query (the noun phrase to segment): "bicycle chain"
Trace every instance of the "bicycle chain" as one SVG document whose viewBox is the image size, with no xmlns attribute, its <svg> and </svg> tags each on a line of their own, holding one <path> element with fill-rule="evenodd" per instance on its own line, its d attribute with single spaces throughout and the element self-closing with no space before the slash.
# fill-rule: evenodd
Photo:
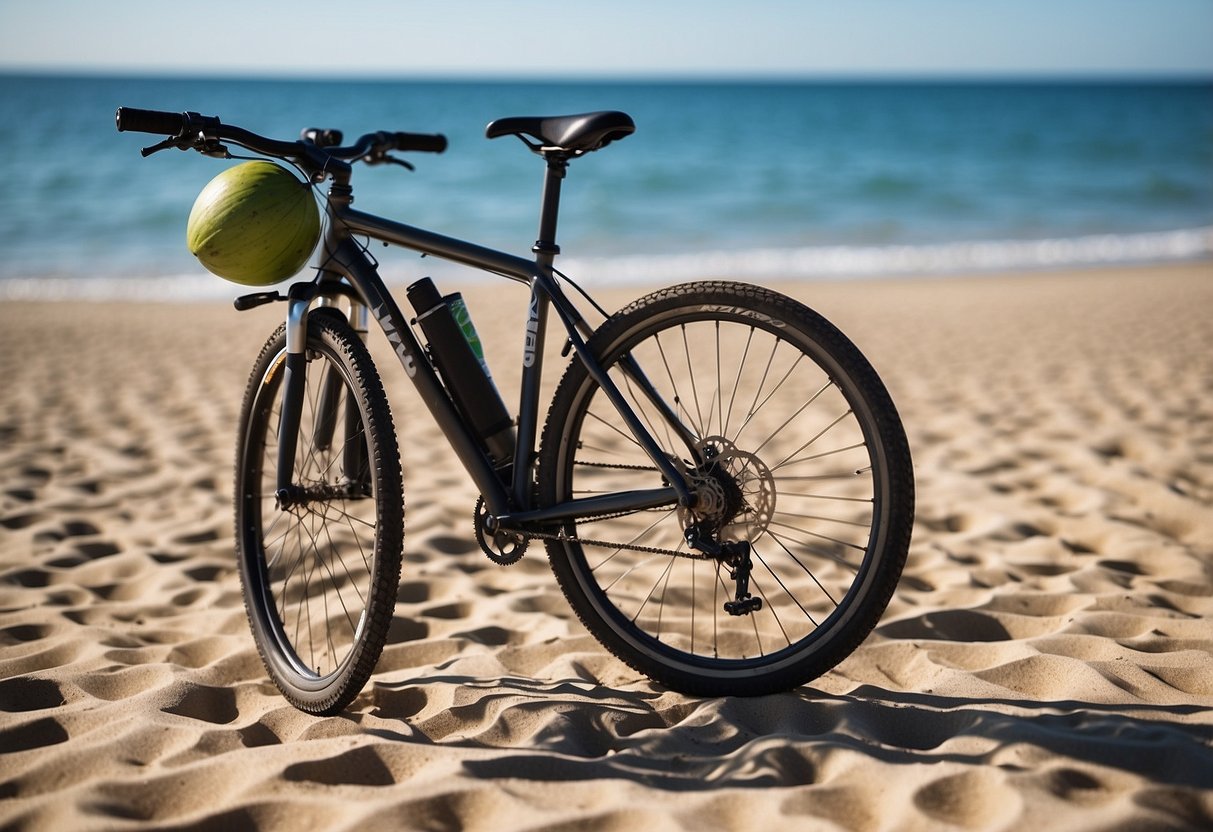
<svg viewBox="0 0 1213 832">
<path fill-rule="evenodd" d="M 578 537 L 572 537 L 562 533 L 557 534 L 533 531 L 528 531 L 523 533 L 528 540 L 534 539 L 549 540 L 608 548 L 617 550 L 622 549 L 644 553 L 669 556 L 697 560 L 715 560 L 715 556 L 688 550 L 673 550 L 634 544 L 629 544 Z M 591 522 L 610 519 L 626 515 L 622 514 L 592 518 L 581 522 Z"/>
<path fill-rule="evenodd" d="M 629 544 L 575 537 L 571 537 L 564 533 L 551 533 L 536 531 L 527 531 L 523 533 L 527 539 L 553 540 L 614 549 L 625 549 L 642 553 L 662 555 L 699 560 L 710 560 L 715 558 L 705 553 L 700 553 L 687 550 L 673 550 L 630 543 Z M 580 461 L 575 463 L 580 466 L 626 470 L 649 471 L 656 473 L 657 469 L 650 466 Z M 578 522 L 585 524 L 615 519 L 637 513 L 628 511 L 582 518 Z M 662 510 L 659 507 L 648 511 Z"/>
</svg>

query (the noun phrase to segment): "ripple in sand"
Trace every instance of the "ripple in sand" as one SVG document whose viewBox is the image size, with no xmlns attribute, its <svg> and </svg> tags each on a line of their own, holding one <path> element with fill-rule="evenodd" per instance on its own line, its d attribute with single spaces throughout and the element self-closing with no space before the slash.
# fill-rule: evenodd
<svg viewBox="0 0 1213 832">
<path fill-rule="evenodd" d="M 281 774 L 288 781 L 314 783 L 329 786 L 350 785 L 354 786 L 377 787 L 390 786 L 396 784 L 396 776 L 385 763 L 379 749 L 371 746 L 363 746 L 332 757 L 288 765 Z"/>
<path fill-rule="evenodd" d="M 26 528 L 35 524 L 42 519 L 42 515 L 34 512 L 21 512 L 0 517 L 0 527 L 11 530 L 18 530 Z M 31 491 L 30 499 L 33 499 Z"/>
<path fill-rule="evenodd" d="M 1124 700 L 1125 692 L 1134 692 L 1118 679 L 1110 678 L 1085 662 L 1060 656 L 1041 654 L 1019 659 L 973 673 L 978 678 L 1036 700 L 1049 701 L 1072 699 L 1087 702 L 1119 702 Z"/>
<path fill-rule="evenodd" d="M 48 679 L 17 677 L 0 681 L 0 711 L 15 713 L 49 709 L 58 707 L 66 702 L 59 683 Z"/>
<path fill-rule="evenodd" d="M 945 776 L 933 781 L 917 790 L 913 798 L 914 805 L 924 813 L 937 821 L 972 829 L 985 828 L 1010 822 L 1022 812 L 1022 801 L 1019 795 L 1004 783 L 1003 776 L 987 769 Z"/>
<path fill-rule="evenodd" d="M 891 623 L 878 628 L 877 633 L 890 638 L 937 640 L 967 642 L 998 642 L 1029 638 L 1056 631 L 1056 624 L 1054 620 L 1030 616 L 1020 616 L 1003 613 L 992 614 L 971 610 L 937 610 L 920 616 Z"/>
<path fill-rule="evenodd" d="M 0 746 L 7 754 L 38 749 L 65 742 L 70 738 L 68 732 L 60 721 L 52 717 L 45 717 L 0 730 Z"/>
<path fill-rule="evenodd" d="M 1045 788 L 1051 793 L 1068 802 L 1087 806 L 1104 804 L 1118 797 L 1120 792 L 1094 774 L 1067 766 L 1060 766 L 1045 773 L 1043 778 Z"/>
<path fill-rule="evenodd" d="M 436 666 L 459 654 L 466 644 L 462 640 L 454 638 L 407 641 L 403 643 L 389 641 L 382 654 L 376 670 L 378 675 L 407 669 L 416 669 Z"/>
<path fill-rule="evenodd" d="M 190 684 L 184 684 L 179 689 L 172 703 L 161 708 L 163 712 L 216 724 L 227 724 L 235 721 L 240 714 L 236 704 L 236 693 L 232 688 Z"/>
<path fill-rule="evenodd" d="M 451 620 L 469 618 L 476 607 L 470 602 L 462 601 L 430 607 L 422 611 L 422 615 L 428 617 Z"/>
<path fill-rule="evenodd" d="M 95 698 L 108 701 L 118 701 L 128 699 L 144 693 L 162 688 L 169 683 L 172 677 L 172 670 L 167 665 L 158 664 L 154 665 L 140 665 L 112 670 L 108 672 L 102 671 L 79 674 L 74 681 L 84 692 Z"/>
<path fill-rule="evenodd" d="M 48 637 L 58 632 L 59 628 L 48 624 L 20 624 L 0 629 L 0 643 L 12 644 L 40 640 Z"/>
</svg>

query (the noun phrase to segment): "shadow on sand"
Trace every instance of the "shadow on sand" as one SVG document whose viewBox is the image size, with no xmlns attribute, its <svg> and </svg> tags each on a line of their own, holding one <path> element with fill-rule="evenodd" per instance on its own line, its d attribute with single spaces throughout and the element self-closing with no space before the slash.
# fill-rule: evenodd
<svg viewBox="0 0 1213 832">
<path fill-rule="evenodd" d="M 1143 777 L 1157 786 L 1213 789 L 1213 726 L 1187 724 L 1179 718 L 1204 711 L 1196 706 L 1134 705 L 1131 717 L 1119 707 L 1072 700 L 1039 702 L 1019 699 L 973 699 L 888 691 L 867 685 L 848 695 L 830 695 L 812 689 L 758 698 L 672 699 L 655 688 L 615 689 L 573 680 L 552 683 L 515 677 L 493 680 L 433 677 L 379 686 L 374 716 L 408 724 L 403 732 L 363 726 L 365 732 L 400 741 L 513 750 L 508 754 L 463 763 L 472 776 L 560 781 L 623 778 L 666 790 L 787 786 L 814 782 L 822 759 L 832 751 L 847 750 L 893 765 L 945 763 L 1024 770 L 1045 757 L 1075 765 L 1111 767 Z M 421 719 L 426 697 L 417 683 L 478 687 L 483 693 L 467 705 Z M 478 733 L 448 731 L 450 725 L 483 725 Z M 1081 774 L 1073 771 L 1074 787 L 1081 787 Z"/>
</svg>

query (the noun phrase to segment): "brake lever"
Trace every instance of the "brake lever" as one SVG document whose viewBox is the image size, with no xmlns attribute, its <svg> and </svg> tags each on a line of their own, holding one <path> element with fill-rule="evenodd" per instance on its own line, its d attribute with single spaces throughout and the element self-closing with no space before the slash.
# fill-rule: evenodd
<svg viewBox="0 0 1213 832">
<path fill-rule="evenodd" d="M 232 158 L 229 149 L 218 140 L 200 135 L 194 136 L 177 135 L 169 137 L 154 145 L 141 149 L 141 155 L 145 158 L 157 152 L 174 147 L 183 151 L 191 149 L 195 149 L 204 155 L 217 158 L 228 159 Z"/>
<path fill-rule="evenodd" d="M 403 167 L 410 171 L 415 171 L 415 167 L 410 163 L 404 160 L 385 154 L 377 161 L 388 163 L 395 164 Z"/>
<path fill-rule="evenodd" d="M 181 137 L 174 136 L 166 139 L 154 145 L 147 147 L 141 149 L 141 156 L 145 158 L 157 152 L 173 147 L 177 147 L 182 150 L 187 149 L 181 143 Z"/>
<path fill-rule="evenodd" d="M 415 171 L 415 167 L 410 163 L 404 160 L 391 156 L 385 150 L 372 150 L 361 159 L 368 165 L 376 165 L 386 163 L 396 164 L 405 168 L 410 171 Z"/>
</svg>

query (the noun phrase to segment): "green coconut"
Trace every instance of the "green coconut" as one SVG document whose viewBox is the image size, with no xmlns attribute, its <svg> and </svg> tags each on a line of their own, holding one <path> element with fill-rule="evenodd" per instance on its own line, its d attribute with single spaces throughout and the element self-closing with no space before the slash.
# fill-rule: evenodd
<svg viewBox="0 0 1213 832">
<path fill-rule="evenodd" d="M 307 261 L 319 238 L 320 230 L 319 212 L 309 185 L 281 166 L 267 161 L 250 161 L 229 168 L 210 181 L 196 199 L 187 222 L 187 246 L 207 270 L 229 281 L 250 286 L 265 286 L 280 282 L 299 272 Z"/>
</svg>

